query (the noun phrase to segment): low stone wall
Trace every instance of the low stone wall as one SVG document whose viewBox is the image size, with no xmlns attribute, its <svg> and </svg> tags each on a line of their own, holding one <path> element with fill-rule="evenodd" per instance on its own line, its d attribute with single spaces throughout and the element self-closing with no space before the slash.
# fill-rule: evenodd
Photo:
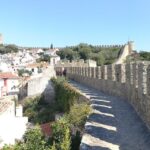
<svg viewBox="0 0 150 150">
<path fill-rule="evenodd" d="M 32 96 L 38 94 L 43 93 L 46 87 L 48 86 L 50 78 L 46 77 L 37 77 L 39 78 L 30 79 L 32 80 L 28 81 L 27 92 L 28 95 L 26 96 Z"/>
<path fill-rule="evenodd" d="M 80 67 L 78 66 L 82 67 L 84 66 L 85 67 L 96 67 L 97 65 L 96 61 L 92 60 L 90 60 L 90 59 L 85 61 L 82 59 L 78 60 L 69 61 L 69 60 L 64 61 L 60 60 L 55 66 L 55 68 L 59 69 L 57 68 L 68 67 L 78 67 L 76 66 Z"/>
<path fill-rule="evenodd" d="M 45 101 L 49 103 L 53 102 L 55 96 L 55 92 L 54 89 L 53 84 L 50 79 L 49 77 L 38 77 L 40 78 L 35 78 L 29 81 L 28 84 L 27 89 L 27 93 L 28 95 L 26 96 L 32 96 L 36 95 L 43 94 L 44 98 Z"/>
<path fill-rule="evenodd" d="M 19 91 L 19 100 L 21 100 L 28 96 L 30 97 L 31 96 L 40 95 L 38 94 L 43 94 L 45 101 L 50 102 L 52 102 L 54 99 L 55 92 L 54 89 L 52 82 L 49 80 L 53 77 L 56 77 L 56 72 L 55 74 L 54 66 L 50 66 L 44 70 L 42 74 L 34 75 L 36 76 L 31 76 L 31 79 L 30 80 L 25 82 L 22 86 Z"/>
<path fill-rule="evenodd" d="M 112 95 L 118 96 L 124 99 L 129 101 L 133 106 L 137 112 L 147 125 L 150 129 L 150 66 L 147 62 L 143 62 L 141 63 L 129 64 L 123 65 L 125 64 L 103 66 L 99 67 L 91 68 L 93 67 L 70 67 L 66 68 L 67 70 L 67 75 L 69 78 L 86 85 L 92 87 L 96 89 Z"/>
</svg>

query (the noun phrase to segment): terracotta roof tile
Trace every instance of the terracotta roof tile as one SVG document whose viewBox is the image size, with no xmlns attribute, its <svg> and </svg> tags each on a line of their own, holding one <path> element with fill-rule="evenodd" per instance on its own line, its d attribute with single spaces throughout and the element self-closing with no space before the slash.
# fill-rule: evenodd
<svg viewBox="0 0 150 150">
<path fill-rule="evenodd" d="M 52 131 L 51 124 L 50 123 L 46 123 L 41 125 L 41 129 L 44 135 L 47 136 L 51 136 L 52 135 Z"/>
<path fill-rule="evenodd" d="M 29 68 L 42 67 L 47 67 L 48 65 L 48 63 L 32 63 L 34 64 L 29 64 L 25 67 Z"/>
<path fill-rule="evenodd" d="M 0 78 L 2 79 L 7 78 L 11 79 L 15 79 L 19 78 L 17 75 L 13 74 L 10 72 L 3 72 L 1 73 L 0 74 Z"/>
<path fill-rule="evenodd" d="M 13 106 L 13 101 L 6 101 L 0 100 L 0 114 L 1 114 L 7 110 L 12 104 Z"/>
</svg>

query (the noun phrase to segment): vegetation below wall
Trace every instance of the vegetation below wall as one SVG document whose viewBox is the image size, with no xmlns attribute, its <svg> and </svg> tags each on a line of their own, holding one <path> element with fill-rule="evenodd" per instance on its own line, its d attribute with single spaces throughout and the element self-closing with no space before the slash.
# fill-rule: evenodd
<svg viewBox="0 0 150 150">
<path fill-rule="evenodd" d="M 139 51 L 139 59 L 141 60 L 150 61 L 150 52 L 141 51 L 140 53 Z"/>
<path fill-rule="evenodd" d="M 56 95 L 56 99 L 57 109 L 58 111 L 66 113 L 70 111 L 70 107 L 79 99 L 80 93 L 78 92 L 71 86 L 66 82 L 65 78 L 61 77 L 63 78 L 59 78 L 57 79 L 53 78 L 52 81 L 54 84 Z"/>
<path fill-rule="evenodd" d="M 11 45 L 6 45 L 6 46 L 1 44 L 0 47 L 0 54 L 4 54 L 14 52 L 14 53 L 18 52 L 18 47 L 17 46 L 12 44 L 13 45 L 9 44 Z"/>
<path fill-rule="evenodd" d="M 31 71 L 24 69 L 18 69 L 18 74 L 19 76 L 23 76 L 24 74 L 28 74 L 30 77 L 32 75 L 32 71 Z"/>
<path fill-rule="evenodd" d="M 43 62 L 50 62 L 51 56 L 50 56 L 46 54 L 41 53 L 40 56 L 40 58 L 36 59 L 37 64 L 38 63 Z"/>
<path fill-rule="evenodd" d="M 52 79 L 53 82 L 55 87 L 56 93 L 56 102 L 53 104 L 49 105 L 43 101 L 43 97 L 37 96 L 39 97 L 31 98 L 27 99 L 24 103 L 24 115 L 28 116 L 29 117 L 29 121 L 35 124 L 39 124 L 47 122 L 54 121 L 55 122 L 51 125 L 52 129 L 52 136 L 48 138 L 43 135 L 38 125 L 34 128 L 27 131 L 24 136 L 23 141 L 24 142 L 17 142 L 14 146 L 10 146 L 6 145 L 3 149 L 4 150 L 37 150 L 35 149 L 42 150 L 79 150 L 79 146 L 81 141 L 81 137 L 83 133 L 84 125 L 86 121 L 87 117 L 91 112 L 92 111 L 87 101 L 81 99 L 80 94 L 76 89 L 69 85 L 65 78 L 58 78 L 56 79 Z M 62 118 L 56 121 L 54 119 L 54 115 L 58 112 L 65 114 Z"/>
<path fill-rule="evenodd" d="M 35 124 L 40 124 L 52 121 L 54 120 L 55 109 L 55 105 L 53 104 L 49 104 L 45 102 L 42 96 L 36 96 L 38 97 L 30 98 L 26 99 L 23 105 L 24 105 L 24 115 L 27 116 L 28 116 L 30 122 L 34 123 Z"/>
<path fill-rule="evenodd" d="M 53 143 L 53 147 L 54 149 L 67 150 L 78 150 L 80 145 L 81 137 L 80 133 L 84 132 L 83 131 L 84 125 L 86 121 L 87 117 L 91 112 L 91 109 L 87 102 L 86 102 L 78 97 L 80 97 L 80 93 L 74 88 L 68 84 L 64 78 L 60 78 L 56 79 L 52 79 L 53 83 L 54 83 L 56 92 L 56 96 L 57 110 L 60 110 L 65 113 L 64 117 L 55 123 L 53 125 L 53 130 L 55 134 L 54 133 L 52 139 Z"/>
<path fill-rule="evenodd" d="M 133 55 L 127 57 L 127 61 L 125 62 L 130 62 L 143 61 L 150 61 L 150 52 L 142 51 L 138 52 L 140 53 L 135 52 Z"/>
<path fill-rule="evenodd" d="M 43 135 L 42 134 L 42 133 L 39 127 L 37 125 L 36 127 L 27 131 L 24 136 L 23 139 L 24 142 L 18 142 L 13 146 L 9 145 L 5 145 L 3 148 L 3 150 L 51 150 Z"/>
<path fill-rule="evenodd" d="M 91 59 L 96 61 L 98 65 L 109 64 L 113 63 L 118 57 L 120 50 L 120 48 L 116 46 L 117 47 L 104 48 L 106 47 L 101 48 L 103 47 L 98 47 L 86 44 L 80 44 L 74 47 L 68 47 L 64 48 L 58 52 L 57 53 L 61 58 L 62 59 L 67 59 L 71 61 L 74 60 L 81 59 L 88 60 L 86 59 Z"/>
</svg>

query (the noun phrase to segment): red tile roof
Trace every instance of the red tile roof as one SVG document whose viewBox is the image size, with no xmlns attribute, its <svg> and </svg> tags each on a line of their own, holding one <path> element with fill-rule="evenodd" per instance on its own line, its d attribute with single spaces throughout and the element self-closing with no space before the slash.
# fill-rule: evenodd
<svg viewBox="0 0 150 150">
<path fill-rule="evenodd" d="M 48 63 L 33 63 L 31 64 L 27 64 L 26 68 L 27 67 L 28 68 L 32 68 L 43 67 L 41 68 L 45 67 L 48 67 Z"/>
<path fill-rule="evenodd" d="M 50 137 L 52 135 L 52 131 L 51 124 L 50 123 L 46 123 L 41 125 L 41 129 L 44 135 Z"/>
<path fill-rule="evenodd" d="M 19 78 L 17 75 L 13 74 L 10 72 L 3 72 L 1 73 L 0 74 L 0 79 L 4 79 L 8 78 L 11 79 L 15 79 Z"/>
<path fill-rule="evenodd" d="M 12 104 L 13 106 L 13 101 L 6 101 L 0 100 L 0 114 L 1 114 L 7 110 Z"/>
</svg>

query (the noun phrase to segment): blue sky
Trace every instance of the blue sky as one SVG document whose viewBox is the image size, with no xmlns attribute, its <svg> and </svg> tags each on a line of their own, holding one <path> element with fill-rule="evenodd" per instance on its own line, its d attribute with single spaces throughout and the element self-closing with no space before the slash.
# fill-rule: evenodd
<svg viewBox="0 0 150 150">
<path fill-rule="evenodd" d="M 14 43 L 21 46 L 49 46 L 52 42 L 55 47 L 59 47 L 69 45 L 74 45 L 78 44 L 82 42 L 91 44 L 95 45 L 106 44 L 122 44 L 126 43 L 129 39 L 135 41 L 136 49 L 139 50 L 145 50 L 150 51 L 150 8 L 150 0 L 123 0 L 125 1 L 117 0 L 0 0 L 0 33 L 3 34 L 5 43 Z"/>
</svg>

